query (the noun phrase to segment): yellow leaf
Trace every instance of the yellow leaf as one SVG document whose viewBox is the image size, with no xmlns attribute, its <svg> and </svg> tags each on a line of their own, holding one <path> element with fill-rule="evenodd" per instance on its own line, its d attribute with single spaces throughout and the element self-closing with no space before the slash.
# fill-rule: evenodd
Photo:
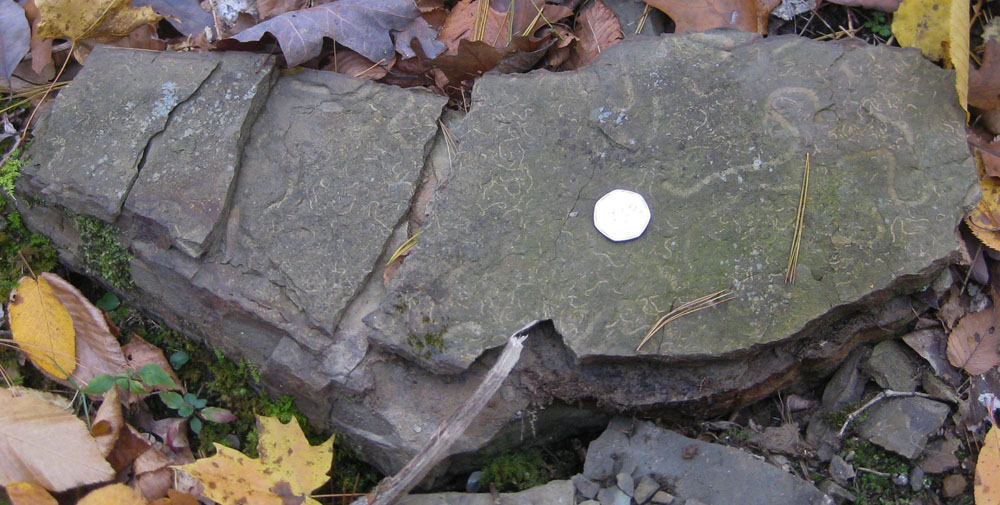
<svg viewBox="0 0 1000 505">
<path fill-rule="evenodd" d="M 198 479 L 205 486 L 205 496 L 224 505 L 239 503 L 251 505 L 280 505 L 287 499 L 301 500 L 305 504 L 316 505 L 320 504 L 307 495 L 326 481 L 333 454 L 333 437 L 318 446 L 310 446 L 296 422 L 284 425 L 274 418 L 258 417 L 258 430 L 260 437 L 258 447 L 260 459 L 251 459 L 235 450 L 216 444 L 217 453 L 213 457 L 200 459 L 193 463 L 177 467 Z"/>
<path fill-rule="evenodd" d="M 46 38 L 64 38 L 76 41 L 83 39 L 96 39 L 103 42 L 109 42 L 127 35 L 134 30 L 145 24 L 157 22 L 163 18 L 148 6 L 137 8 L 131 5 L 129 0 L 36 0 L 36 4 L 41 16 L 41 20 L 36 29 L 37 35 Z"/>
<path fill-rule="evenodd" d="M 5 485 L 11 482 L 27 482 L 39 485 L 50 491 L 59 492 L 81 486 L 111 480 L 116 473 L 100 452 L 86 425 L 74 415 L 38 398 L 28 395 L 17 396 L 5 389 L 0 388 L 0 466 L 0 484 Z"/>
<path fill-rule="evenodd" d="M 975 503 L 980 505 L 1000 503 L 1000 435 L 994 425 L 988 432 L 977 461 L 975 477 L 974 493 Z"/>
<path fill-rule="evenodd" d="M 10 482 L 5 488 L 12 505 L 58 505 L 58 502 L 43 488 L 35 484 L 24 482 Z"/>
<path fill-rule="evenodd" d="M 952 65 L 956 73 L 956 88 L 961 106 L 967 110 L 968 79 L 969 69 L 969 0 L 903 0 L 893 16 L 892 31 L 902 47 L 918 47 L 925 56 L 935 61 L 945 59 Z"/>
<path fill-rule="evenodd" d="M 56 298 L 51 285 L 43 276 L 36 280 L 29 277 L 23 277 L 15 290 L 11 292 L 11 299 L 9 304 L 10 324 L 13 338 L 37 367 L 61 380 L 66 378 L 76 369 L 75 352 L 75 333 L 71 317 L 68 311 Z"/>
<path fill-rule="evenodd" d="M 120 483 L 106 486 L 92 491 L 77 502 L 77 505 L 106 505 L 110 504 L 119 505 L 146 505 L 147 503 L 144 497 L 132 488 Z"/>
</svg>

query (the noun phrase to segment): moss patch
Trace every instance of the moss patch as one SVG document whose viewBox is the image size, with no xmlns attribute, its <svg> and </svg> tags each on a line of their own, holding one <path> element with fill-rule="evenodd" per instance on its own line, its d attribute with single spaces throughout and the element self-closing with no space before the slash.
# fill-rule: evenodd
<svg viewBox="0 0 1000 505">
<path fill-rule="evenodd" d="M 483 470 L 483 482 L 488 485 L 493 483 L 500 492 L 516 492 L 547 483 L 550 476 L 540 452 L 533 450 L 523 452 L 513 453 L 503 453 L 489 460 Z"/>
<path fill-rule="evenodd" d="M 0 168 L 0 206 L 4 213 L 4 218 L 0 223 L 0 253 L 4 257 L 0 268 L 0 299 L 6 301 L 10 293 L 21 277 L 30 273 L 24 262 L 27 261 L 34 273 L 54 270 L 57 263 L 57 253 L 47 238 L 40 234 L 31 232 L 24 226 L 20 214 L 14 205 L 13 187 L 24 161 L 14 154 Z"/>
<path fill-rule="evenodd" d="M 81 249 L 81 256 L 84 262 L 84 267 L 89 274 L 100 276 L 112 286 L 119 289 L 128 289 L 133 287 L 130 271 L 129 263 L 134 257 L 130 251 L 121 243 L 118 230 L 98 219 L 79 215 L 73 215 L 72 219 L 82 240 Z"/>
</svg>

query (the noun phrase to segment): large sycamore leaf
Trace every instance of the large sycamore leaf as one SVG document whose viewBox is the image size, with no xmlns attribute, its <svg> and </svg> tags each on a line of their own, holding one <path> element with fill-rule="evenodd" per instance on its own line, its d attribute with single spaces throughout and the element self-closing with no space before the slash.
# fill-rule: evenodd
<svg viewBox="0 0 1000 505">
<path fill-rule="evenodd" d="M 27 277 L 21 278 L 16 289 L 11 292 L 9 305 L 10 323 L 13 338 L 36 366 L 56 378 L 65 379 L 76 369 L 75 352 L 76 348 L 73 322 L 67 309 L 56 297 L 53 288 L 48 279 L 55 276 L 43 274 L 37 280 Z"/>
<path fill-rule="evenodd" d="M 748 32 L 767 33 L 768 17 L 771 11 L 780 4 L 780 0 L 645 0 L 647 4 L 664 12 L 676 23 L 676 33 L 682 33 L 707 30 L 715 28 L 734 28 Z"/>
<path fill-rule="evenodd" d="M 41 21 L 37 28 L 38 35 L 48 38 L 64 38 L 76 41 L 89 38 L 110 42 L 125 36 L 142 25 L 157 22 L 163 18 L 148 6 L 137 8 L 131 5 L 129 0 L 35 0 L 36 5 L 41 14 Z"/>
<path fill-rule="evenodd" d="M 339 0 L 303 10 L 285 13 L 237 33 L 233 38 L 241 42 L 259 41 L 266 33 L 270 33 L 277 39 L 289 67 L 296 66 L 320 54 L 324 37 L 329 38 L 357 52 L 371 61 L 391 60 L 395 51 L 389 32 L 405 30 L 421 14 L 412 0 Z"/>
<path fill-rule="evenodd" d="M 126 372 L 126 360 L 121 347 L 112 333 L 103 313 L 70 283 L 54 274 L 44 273 L 39 277 L 48 281 L 56 298 L 67 310 L 71 317 L 75 334 L 75 345 L 76 369 L 71 375 L 74 382 L 81 387 L 100 374 L 117 375 Z M 67 381 L 59 381 L 67 385 L 72 385 Z"/>
<path fill-rule="evenodd" d="M 893 17 L 892 31 L 901 46 L 919 48 L 924 55 L 935 61 L 944 59 L 952 65 L 956 73 L 956 88 L 961 106 L 967 109 L 967 98 L 969 83 L 969 0 L 903 0 Z"/>
<path fill-rule="evenodd" d="M 0 78 L 9 79 L 18 63 L 27 53 L 29 49 L 31 36 L 29 24 L 25 15 L 25 9 L 12 0 L 0 0 L 0 44 Z"/>
<path fill-rule="evenodd" d="M 1000 344 L 1000 330 L 997 326 L 993 307 L 967 315 L 961 319 L 948 337 L 947 354 L 949 362 L 954 366 L 965 369 L 969 374 L 974 375 L 985 373 L 995 366 L 1000 365 L 1000 354 L 997 349 Z"/>
<path fill-rule="evenodd" d="M 27 395 L 16 396 L 5 389 L 0 389 L 0 484 L 6 485 L 12 482 L 25 482 L 39 485 L 50 491 L 58 492 L 89 484 L 110 480 L 116 475 L 109 463 L 105 460 L 83 421 L 69 413 L 33 396 Z"/>
<path fill-rule="evenodd" d="M 258 417 L 259 446 L 260 459 L 252 459 L 235 450 L 216 444 L 217 453 L 209 458 L 200 459 L 193 463 L 177 467 L 198 479 L 205 486 L 205 496 L 222 504 L 240 503 L 263 504 L 303 503 L 313 505 L 320 505 L 317 501 L 309 497 L 310 492 L 320 486 L 328 479 L 326 475 L 332 461 L 333 451 L 333 437 L 319 446 L 310 446 L 295 420 L 286 425 L 274 418 Z"/>
<path fill-rule="evenodd" d="M 975 504 L 993 504 L 1000 503 L 1000 434 L 997 430 L 996 426 L 992 426 L 988 432 L 978 457 L 975 474 L 974 494 Z"/>
</svg>

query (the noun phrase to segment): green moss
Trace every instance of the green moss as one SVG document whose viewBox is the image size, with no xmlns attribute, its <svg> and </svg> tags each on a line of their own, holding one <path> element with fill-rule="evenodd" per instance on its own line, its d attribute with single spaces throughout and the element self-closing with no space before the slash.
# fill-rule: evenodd
<svg viewBox="0 0 1000 505">
<path fill-rule="evenodd" d="M 516 492 L 546 483 L 550 478 L 544 461 L 539 452 L 534 450 L 515 453 L 505 452 L 489 460 L 483 470 L 483 481 L 486 485 L 493 483 L 500 492 Z"/>
<path fill-rule="evenodd" d="M 14 206 L 13 186 L 24 163 L 15 156 L 10 157 L 0 168 L 0 207 L 4 212 L 4 220 L 0 225 L 0 253 L 4 257 L 0 268 L 0 299 L 6 300 L 20 278 L 30 273 L 25 264 L 26 260 L 32 271 L 37 273 L 53 270 L 57 263 L 57 255 L 49 240 L 43 235 L 30 232 L 24 225 L 20 214 Z"/>
<path fill-rule="evenodd" d="M 118 230 L 106 223 L 98 219 L 79 215 L 72 215 L 73 221 L 81 237 L 81 256 L 84 262 L 84 267 L 90 274 L 100 276 L 112 286 L 119 289 L 128 289 L 133 287 L 130 271 L 129 263 L 134 256 L 120 241 Z"/>
<path fill-rule="evenodd" d="M 899 486 L 892 482 L 892 478 L 867 472 L 863 470 L 858 470 L 853 491 L 857 496 L 857 505 L 905 504 L 917 496 L 910 486 Z M 912 465 L 908 460 L 867 441 L 856 438 L 845 439 L 842 449 L 842 455 L 854 450 L 855 456 L 851 463 L 856 468 L 864 468 L 891 475 L 900 474 L 908 475 Z M 939 484 L 934 477 L 928 476 L 925 483 L 930 488 Z"/>
</svg>

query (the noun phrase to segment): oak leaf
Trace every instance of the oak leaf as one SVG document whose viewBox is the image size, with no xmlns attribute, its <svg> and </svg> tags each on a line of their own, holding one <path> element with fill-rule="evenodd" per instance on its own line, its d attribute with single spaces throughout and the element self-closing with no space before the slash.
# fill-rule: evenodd
<svg viewBox="0 0 1000 505">
<path fill-rule="evenodd" d="M 902 47 L 917 47 L 927 57 L 935 61 L 944 59 L 950 62 L 956 72 L 956 89 L 961 107 L 966 110 L 969 85 L 969 0 L 903 0 L 894 14 L 892 24 L 892 32 Z"/>
<path fill-rule="evenodd" d="M 56 378 L 65 380 L 76 368 L 76 353 L 75 332 L 72 319 L 68 310 L 58 299 L 49 280 L 58 277 L 44 272 L 37 280 L 30 277 L 21 278 L 17 287 L 10 295 L 10 302 L 8 308 L 13 339 L 37 367 Z"/>
<path fill-rule="evenodd" d="M 0 389 L 0 474 L 0 484 L 6 485 L 12 482 L 26 482 L 36 484 L 50 491 L 59 492 L 84 485 L 110 480 L 116 473 L 104 458 L 84 423 L 72 414 L 30 395 L 17 396 L 4 389 Z"/>
<path fill-rule="evenodd" d="M 268 32 L 277 39 L 289 67 L 296 66 L 320 54 L 324 38 L 329 38 L 357 52 L 371 61 L 391 60 L 395 51 L 389 32 L 405 30 L 420 14 L 413 0 L 339 0 L 310 8 L 282 14 L 253 26 L 236 34 L 232 38 L 241 42 L 259 41 Z M 430 46 L 424 46 L 425 51 L 430 52 Z"/>
<path fill-rule="evenodd" d="M 103 42 L 110 42 L 125 36 L 142 25 L 157 22 L 163 18 L 148 6 L 138 8 L 130 5 L 130 0 L 35 0 L 36 5 L 41 14 L 41 21 L 37 28 L 38 35 L 48 38 L 64 38 L 76 41 L 84 39 L 96 39 Z"/>
<path fill-rule="evenodd" d="M 285 425 L 275 418 L 258 416 L 259 448 L 260 459 L 252 459 L 235 450 L 215 443 L 217 454 L 177 468 L 193 476 L 205 485 L 205 496 L 220 503 L 280 504 L 290 502 L 320 505 L 317 501 L 309 497 L 309 493 L 326 482 L 333 454 L 333 437 L 318 446 L 310 446 L 295 420 Z"/>
<path fill-rule="evenodd" d="M 593 4 L 579 15 L 577 19 L 577 27 L 574 34 L 578 40 L 576 44 L 571 45 L 569 57 L 563 68 L 567 70 L 573 70 L 585 66 L 595 59 L 606 49 L 622 40 L 623 36 L 620 23 L 614 12 L 600 0 L 596 0 Z"/>
</svg>

